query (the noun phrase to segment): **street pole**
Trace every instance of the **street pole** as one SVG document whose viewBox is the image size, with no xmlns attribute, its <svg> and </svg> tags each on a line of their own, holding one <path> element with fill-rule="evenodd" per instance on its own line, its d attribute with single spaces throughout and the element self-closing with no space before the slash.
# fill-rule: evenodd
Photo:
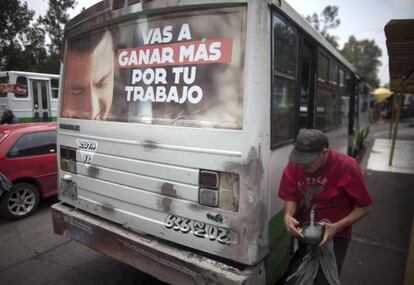
<svg viewBox="0 0 414 285">
<path fill-rule="evenodd" d="M 390 121 L 389 138 L 390 139 L 392 138 L 392 134 L 393 128 L 395 117 L 396 102 L 395 97 L 397 97 L 393 95 L 392 100 L 392 109 Z"/>
<path fill-rule="evenodd" d="M 401 93 L 400 94 L 396 94 L 397 98 L 397 106 L 396 119 L 395 117 L 396 122 L 394 124 L 394 130 L 393 134 L 391 150 L 389 162 L 389 166 L 393 165 L 392 164 L 394 153 L 396 140 L 399 121 L 401 110 L 401 106 L 403 97 Z"/>
</svg>

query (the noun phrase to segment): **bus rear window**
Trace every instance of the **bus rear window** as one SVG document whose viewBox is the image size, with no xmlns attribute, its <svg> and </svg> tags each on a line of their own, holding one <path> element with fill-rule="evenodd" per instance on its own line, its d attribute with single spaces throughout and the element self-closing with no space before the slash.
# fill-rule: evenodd
<svg viewBox="0 0 414 285">
<path fill-rule="evenodd" d="M 65 118 L 73 118 L 141 123 L 145 124 L 238 129 L 242 128 L 244 56 L 246 25 L 246 7 L 236 7 L 182 12 L 139 19 L 92 33 L 83 35 L 69 40 L 66 54 L 62 109 L 61 116 Z"/>
</svg>

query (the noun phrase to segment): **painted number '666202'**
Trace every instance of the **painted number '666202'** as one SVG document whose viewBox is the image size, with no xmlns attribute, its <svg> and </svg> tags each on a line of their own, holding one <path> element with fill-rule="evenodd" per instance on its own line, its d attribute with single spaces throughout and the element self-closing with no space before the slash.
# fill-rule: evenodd
<svg viewBox="0 0 414 285">
<path fill-rule="evenodd" d="M 200 222 L 195 221 L 187 218 L 183 218 L 175 215 L 168 215 L 165 220 L 165 226 L 167 229 L 171 229 L 175 231 L 180 231 L 185 234 L 192 233 L 195 237 L 202 238 L 210 239 L 212 241 L 216 241 L 222 244 L 229 244 L 230 242 L 229 234 L 229 230 L 211 225 Z"/>
</svg>

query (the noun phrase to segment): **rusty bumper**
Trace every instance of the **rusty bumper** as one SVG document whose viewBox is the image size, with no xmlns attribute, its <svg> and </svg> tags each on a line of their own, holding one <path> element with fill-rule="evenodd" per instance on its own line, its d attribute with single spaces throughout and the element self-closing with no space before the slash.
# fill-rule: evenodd
<svg viewBox="0 0 414 285">
<path fill-rule="evenodd" d="M 175 247 L 174 244 L 130 231 L 117 224 L 105 220 L 62 203 L 57 203 L 51 207 L 54 229 L 55 233 L 80 242 L 95 250 L 105 254 L 151 275 L 162 281 L 172 284 L 265 284 L 265 272 L 263 263 L 241 270 L 223 263 L 190 251 Z"/>
</svg>

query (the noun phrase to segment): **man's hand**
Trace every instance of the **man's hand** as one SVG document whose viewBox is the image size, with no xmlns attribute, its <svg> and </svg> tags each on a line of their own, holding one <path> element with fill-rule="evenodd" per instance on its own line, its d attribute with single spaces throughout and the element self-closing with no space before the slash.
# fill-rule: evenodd
<svg viewBox="0 0 414 285">
<path fill-rule="evenodd" d="M 298 226 L 299 224 L 299 223 L 295 218 L 288 214 L 285 214 L 284 220 L 286 227 L 287 231 L 293 236 L 303 238 L 303 229 Z"/>
<path fill-rule="evenodd" d="M 319 224 L 324 227 L 325 227 L 325 233 L 323 238 L 319 245 L 320 246 L 324 245 L 325 243 L 334 237 L 339 230 L 339 228 L 338 224 L 334 223 L 332 223 L 325 221 L 323 221 Z"/>
<path fill-rule="evenodd" d="M 321 221 L 320 224 L 325 227 L 325 234 L 323 239 L 319 245 L 320 246 L 321 246 L 331 239 L 339 232 L 346 227 L 353 224 L 361 219 L 368 214 L 371 210 L 371 206 L 368 206 L 364 207 L 354 207 L 353 209 L 347 216 L 340 220 L 334 223 L 332 223 L 325 221 Z"/>
</svg>

